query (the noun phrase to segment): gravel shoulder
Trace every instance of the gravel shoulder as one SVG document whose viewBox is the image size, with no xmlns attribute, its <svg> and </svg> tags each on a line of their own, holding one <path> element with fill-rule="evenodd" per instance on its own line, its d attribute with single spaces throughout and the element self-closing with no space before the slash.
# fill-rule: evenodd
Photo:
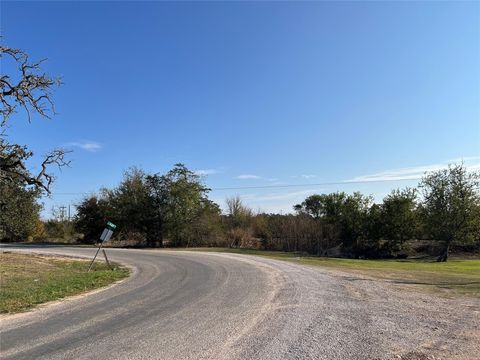
<svg viewBox="0 0 480 360">
<path fill-rule="evenodd" d="M 0 320 L 0 355 L 2 359 L 64 359 L 68 358 L 91 359 L 105 358 L 126 359 L 427 359 L 477 359 L 480 352 L 480 299 L 461 297 L 452 299 L 416 292 L 407 285 L 375 280 L 340 272 L 275 260 L 245 255 L 154 250 L 130 250 L 108 249 L 111 259 L 136 268 L 132 276 L 116 286 L 94 294 L 40 309 L 29 314 Z M 95 249 L 57 248 L 50 249 L 32 248 L 27 251 L 48 251 L 66 255 L 87 256 Z"/>
<path fill-rule="evenodd" d="M 333 270 L 323 271 L 315 267 L 307 267 L 281 262 L 262 260 L 264 262 L 281 269 L 288 279 L 281 293 L 276 300 L 275 312 L 250 335 L 257 338 L 260 333 L 278 333 L 268 347 L 261 346 L 258 352 L 247 346 L 244 358 L 278 359 L 289 352 L 305 354 L 300 358 L 323 359 L 337 358 L 374 359 L 478 359 L 480 352 L 480 302 L 478 298 L 461 297 L 445 298 L 422 292 L 417 292 L 415 287 L 367 278 Z M 282 325 L 294 317 L 299 326 L 292 328 Z M 298 298 L 293 303 L 291 298 Z"/>
</svg>

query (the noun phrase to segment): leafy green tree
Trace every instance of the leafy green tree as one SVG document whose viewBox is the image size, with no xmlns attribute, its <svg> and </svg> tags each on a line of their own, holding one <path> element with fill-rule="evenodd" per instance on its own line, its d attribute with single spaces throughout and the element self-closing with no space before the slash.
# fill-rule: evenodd
<svg viewBox="0 0 480 360">
<path fill-rule="evenodd" d="M 162 239 L 168 237 L 173 246 L 191 245 L 195 240 L 195 234 L 198 233 L 198 222 L 206 212 L 220 213 L 218 206 L 209 200 L 207 196 L 209 189 L 202 184 L 201 177 L 182 164 L 176 164 L 173 169 L 163 176 L 158 174 L 147 176 L 147 182 L 149 189 L 150 199 L 153 199 L 155 218 L 160 219 L 159 230 Z"/>
<path fill-rule="evenodd" d="M 107 215 L 111 221 L 115 223 L 118 227 L 118 231 L 122 237 L 134 237 L 146 240 L 151 231 L 153 219 L 152 216 L 153 207 L 149 197 L 149 190 L 146 180 L 147 176 L 144 171 L 136 167 L 132 167 L 125 172 L 122 180 L 118 186 L 112 189 L 103 189 L 102 194 L 108 204 L 108 211 Z"/>
<path fill-rule="evenodd" d="M 319 195 L 315 194 L 308 197 L 300 204 L 295 205 L 294 208 L 297 212 L 303 212 L 315 218 L 319 218 L 324 215 L 325 209 L 326 195 Z"/>
<path fill-rule="evenodd" d="M 464 243 L 480 240 L 480 196 L 479 192 L 480 178 L 480 172 L 468 172 L 464 164 L 459 165 L 451 165 L 446 169 L 433 172 L 424 176 L 420 185 L 423 192 L 423 200 L 421 206 L 426 230 L 432 238 L 441 241 L 445 244 L 443 252 L 437 260 L 447 262 L 450 246 L 455 243 Z"/>
<path fill-rule="evenodd" d="M 298 213 L 305 213 L 317 219 L 321 218 L 330 223 L 338 222 L 344 209 L 345 202 L 348 196 L 345 192 L 337 192 L 336 193 L 324 194 L 316 194 L 308 197 L 300 204 L 295 205 L 294 208 Z"/>
<path fill-rule="evenodd" d="M 145 242 L 147 246 L 163 245 L 163 240 L 168 238 L 174 246 L 199 244 L 208 241 L 209 236 L 218 236 L 220 229 L 220 211 L 219 206 L 207 199 L 208 190 L 202 183 L 200 177 L 181 164 L 177 165 L 165 175 L 148 175 L 142 169 L 132 168 L 125 172 L 121 183 L 113 189 L 102 189 L 100 197 L 93 196 L 86 198 L 78 205 L 76 221 L 77 230 L 83 232 L 87 241 L 95 241 L 101 233 L 108 219 L 117 225 L 117 238 Z"/>
<path fill-rule="evenodd" d="M 382 206 L 381 216 L 382 216 L 380 225 L 382 237 L 387 240 L 392 251 L 397 251 L 401 250 L 405 241 L 414 237 L 418 226 L 417 205 L 416 201 L 417 197 L 416 193 L 416 189 L 408 188 L 401 190 L 394 190 L 384 198 Z"/>
<path fill-rule="evenodd" d="M 219 240 L 222 238 L 222 227 L 220 215 L 220 209 L 218 205 L 211 201 L 204 202 L 197 218 L 192 225 L 192 235 L 190 238 L 190 242 L 186 245 L 190 246 L 194 246 L 217 245 Z"/>
<path fill-rule="evenodd" d="M 343 210 L 341 214 L 340 222 L 342 227 L 342 232 L 344 239 L 344 243 L 347 247 L 351 246 L 354 252 L 359 252 L 361 245 L 361 241 L 366 239 L 365 225 L 368 217 L 368 211 L 373 199 L 369 196 L 365 196 L 358 192 L 354 192 L 353 194 L 346 197 Z"/>
<path fill-rule="evenodd" d="M 155 174 L 146 176 L 146 184 L 148 191 L 148 195 L 149 201 L 152 207 L 151 214 L 152 225 L 150 229 L 150 234 L 147 240 L 147 244 L 150 246 L 154 246 L 157 244 L 163 247 L 163 242 L 167 232 L 165 217 L 170 200 L 169 185 L 170 183 L 161 175 Z"/>
<path fill-rule="evenodd" d="M 329 194 L 313 195 L 309 197 L 301 204 L 295 205 L 294 209 L 301 213 L 305 213 L 317 219 L 321 219 L 327 224 L 337 226 L 341 229 L 341 237 L 344 247 L 350 249 L 357 254 L 359 249 L 360 241 L 365 238 L 366 227 L 366 223 L 369 207 L 372 201 L 371 197 L 365 196 L 358 192 L 349 195 L 343 192 L 338 192 Z"/>
<path fill-rule="evenodd" d="M 83 233 L 84 237 L 83 241 L 86 243 L 94 243 L 98 241 L 107 221 L 108 205 L 105 200 L 95 195 L 93 195 L 83 199 L 77 206 L 77 212 L 75 220 L 75 228 L 78 232 Z"/>
<path fill-rule="evenodd" d="M 0 241 L 27 241 L 29 236 L 33 235 L 36 231 L 37 225 L 39 221 L 39 214 L 41 207 L 37 201 L 40 194 L 39 190 L 32 188 L 26 188 L 21 181 L 8 181 L 4 179 L 0 179 Z"/>
<path fill-rule="evenodd" d="M 129 240 L 133 238 L 139 241 L 144 241 L 150 236 L 154 221 L 157 220 L 152 216 L 153 210 L 153 206 L 150 200 L 146 179 L 146 174 L 140 169 L 134 167 L 125 171 L 123 178 L 119 185 L 111 189 L 101 189 L 99 196 L 93 195 L 83 199 L 77 207 L 76 224 L 76 229 L 84 234 L 84 238 L 86 242 L 93 242 L 98 241 L 107 221 L 111 221 L 117 225 L 117 229 L 115 233 L 116 238 L 127 239 Z"/>
<path fill-rule="evenodd" d="M 382 212 L 382 205 L 378 204 L 373 204 L 369 208 L 365 226 L 366 238 L 370 240 L 375 243 L 379 241 L 383 237 L 382 228 L 383 215 Z"/>
</svg>

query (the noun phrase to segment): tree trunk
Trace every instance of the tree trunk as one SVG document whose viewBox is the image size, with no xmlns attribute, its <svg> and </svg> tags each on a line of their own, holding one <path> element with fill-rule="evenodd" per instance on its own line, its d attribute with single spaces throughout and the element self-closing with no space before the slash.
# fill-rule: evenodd
<svg viewBox="0 0 480 360">
<path fill-rule="evenodd" d="M 443 252 L 442 253 L 437 259 L 437 262 L 446 262 L 448 258 L 449 255 L 450 241 L 451 240 L 447 241 Z"/>
</svg>

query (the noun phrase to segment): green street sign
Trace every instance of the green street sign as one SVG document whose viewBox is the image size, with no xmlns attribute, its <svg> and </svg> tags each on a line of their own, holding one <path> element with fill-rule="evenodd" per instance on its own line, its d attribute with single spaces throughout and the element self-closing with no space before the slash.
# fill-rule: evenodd
<svg viewBox="0 0 480 360">
<path fill-rule="evenodd" d="M 116 225 L 109 221 L 108 221 L 106 225 L 110 230 L 114 230 L 116 229 Z"/>
</svg>

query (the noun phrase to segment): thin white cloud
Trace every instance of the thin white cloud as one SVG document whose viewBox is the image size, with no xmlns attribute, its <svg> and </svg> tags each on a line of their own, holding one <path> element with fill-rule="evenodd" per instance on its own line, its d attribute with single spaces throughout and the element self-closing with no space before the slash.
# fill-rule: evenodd
<svg viewBox="0 0 480 360">
<path fill-rule="evenodd" d="M 258 212 L 273 213 L 281 213 L 285 214 L 292 213 L 294 204 L 300 203 L 307 197 L 313 194 L 322 192 L 322 189 L 311 189 L 307 190 L 288 192 L 279 192 L 260 194 L 254 194 L 242 195 L 241 198 L 245 203 L 248 206 Z"/>
<path fill-rule="evenodd" d="M 303 174 L 301 175 L 294 175 L 290 176 L 290 178 L 297 179 L 312 179 L 317 177 L 317 175 L 309 174 Z"/>
<path fill-rule="evenodd" d="M 243 174 L 238 176 L 235 178 L 243 180 L 256 179 L 261 179 L 261 177 L 257 175 L 249 174 Z"/>
<path fill-rule="evenodd" d="M 325 192 L 344 191 L 351 192 L 356 190 L 356 186 L 351 182 L 369 182 L 389 180 L 416 180 L 422 177 L 426 172 L 448 168 L 448 164 L 458 164 L 462 162 L 469 171 L 480 170 L 480 156 L 473 156 L 453 159 L 440 163 L 427 165 L 407 167 L 381 171 L 374 173 L 355 177 L 351 179 L 337 182 L 338 187 L 315 188 L 314 184 L 307 185 L 309 189 L 303 190 L 288 191 L 279 189 L 274 191 L 268 190 L 261 190 L 257 193 L 251 192 L 240 194 L 240 197 L 245 204 L 256 211 L 271 213 L 282 213 L 287 214 L 293 212 L 293 205 L 301 202 L 308 196 Z M 381 202 L 384 197 L 389 193 L 390 183 L 383 187 L 376 184 L 366 185 L 370 190 L 364 193 L 373 195 L 376 202 Z M 281 185 L 289 185 L 280 181 L 273 181 L 274 179 L 249 174 L 245 174 L 236 177 L 242 179 L 261 179 L 268 182 L 268 186 Z M 308 173 L 304 175 L 290 176 L 290 178 L 303 179 L 308 179 Z M 224 210 L 223 202 L 224 198 L 219 196 L 217 203 L 221 204 Z"/>
<path fill-rule="evenodd" d="M 96 142 L 90 141 L 87 141 L 83 142 L 71 142 L 67 144 L 67 146 L 76 147 L 80 148 L 86 151 L 92 152 L 96 152 L 100 150 L 102 147 L 102 145 Z"/>
<path fill-rule="evenodd" d="M 199 169 L 194 171 L 195 174 L 201 176 L 211 175 L 219 173 L 219 171 L 215 169 Z"/>
<path fill-rule="evenodd" d="M 459 163 L 463 162 L 466 163 L 471 162 L 475 162 L 480 163 L 480 156 L 467 156 L 465 157 L 460 157 L 448 160 L 448 163 Z"/>
<path fill-rule="evenodd" d="M 306 190 L 289 192 L 270 192 L 261 194 L 255 193 L 247 193 L 239 195 L 244 204 L 256 212 L 275 213 L 282 213 L 284 214 L 293 213 L 293 206 L 303 201 L 307 197 L 313 194 L 323 192 L 325 189 L 310 189 Z M 225 197 L 214 197 L 212 200 L 219 204 L 225 213 L 227 209 L 225 202 Z"/>
<path fill-rule="evenodd" d="M 449 164 L 459 163 L 463 162 L 466 168 L 470 171 L 475 171 L 480 169 L 480 157 L 466 157 L 455 159 L 442 163 L 428 165 L 409 167 L 394 169 L 366 175 L 358 176 L 344 182 L 350 182 L 386 181 L 405 180 L 416 180 L 421 178 L 427 172 L 436 171 L 447 168 Z"/>
<path fill-rule="evenodd" d="M 293 192 L 275 193 L 270 193 L 262 195 L 254 195 L 247 198 L 250 202 L 257 202 L 274 201 L 292 199 L 298 198 L 300 196 L 305 196 L 321 192 L 323 189 L 311 189 L 309 190 L 297 191 Z"/>
</svg>

